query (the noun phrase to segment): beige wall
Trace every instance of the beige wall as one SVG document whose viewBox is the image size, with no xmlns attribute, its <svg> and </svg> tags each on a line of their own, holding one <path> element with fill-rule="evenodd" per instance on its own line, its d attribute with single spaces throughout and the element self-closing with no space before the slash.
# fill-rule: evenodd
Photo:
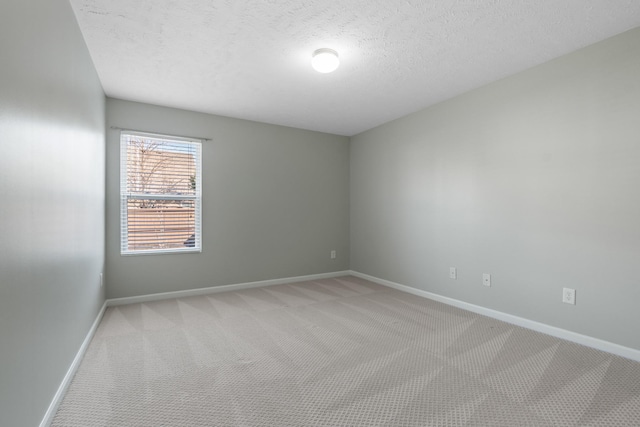
<svg viewBox="0 0 640 427">
<path fill-rule="evenodd" d="M 99 278 L 104 258 L 104 148 L 104 95 L 69 3 L 64 0 L 3 0 L 0 4 L 0 143 L 2 147 L 0 164 L 0 426 L 38 426 L 105 300 Z"/>
<path fill-rule="evenodd" d="M 640 29 L 637 29 L 353 137 L 351 143 L 351 268 L 360 272 L 640 350 L 640 309 L 640 190 Z M 577 289 L 577 306 L 560 303 L 563 286 Z M 492 288 L 482 287 L 482 273 L 492 273 Z M 458 280 L 447 278 L 450 265 L 458 268 Z"/>
<path fill-rule="evenodd" d="M 348 138 L 308 131 L 107 98 L 107 276 L 108 298 L 114 298 L 346 270 L 349 266 L 349 142 Z M 110 127 L 116 127 L 181 136 L 205 137 L 212 139 L 203 143 L 202 161 L 203 189 L 202 226 L 203 230 L 202 253 L 125 256 L 120 256 L 119 143 L 119 131 Z M 337 250 L 337 259 L 330 259 L 330 250 Z"/>
</svg>

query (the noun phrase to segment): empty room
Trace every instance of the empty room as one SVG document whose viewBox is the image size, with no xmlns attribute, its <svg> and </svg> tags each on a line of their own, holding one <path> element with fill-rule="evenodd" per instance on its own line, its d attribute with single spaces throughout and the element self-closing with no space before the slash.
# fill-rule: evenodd
<svg viewBox="0 0 640 427">
<path fill-rule="evenodd" d="M 0 427 L 188 426 L 640 426 L 640 2 L 632 0 L 341 1 L 229 0 L 2 0 L 0 14 Z"/>
</svg>

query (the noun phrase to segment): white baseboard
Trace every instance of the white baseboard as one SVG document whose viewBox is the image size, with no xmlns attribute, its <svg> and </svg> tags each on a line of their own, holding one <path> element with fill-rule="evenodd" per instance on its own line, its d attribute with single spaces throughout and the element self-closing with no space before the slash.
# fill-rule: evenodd
<svg viewBox="0 0 640 427">
<path fill-rule="evenodd" d="M 426 298 L 489 317 L 559 338 L 610 353 L 636 361 L 640 362 L 640 350 L 635 349 L 577 333 L 531 320 L 447 297 L 375 277 L 355 271 L 350 271 L 349 274 L 361 278 L 389 287 L 415 295 Z"/>
<path fill-rule="evenodd" d="M 48 427 L 51 423 L 62 400 L 72 380 L 105 312 L 106 307 L 142 302 L 147 302 L 175 298 L 203 295 L 220 292 L 323 279 L 351 275 L 418 296 L 426 298 L 532 330 L 580 344 L 640 362 L 640 351 L 613 343 L 523 318 L 483 307 L 407 286 L 354 271 L 344 271 L 243 283 L 204 288 L 106 300 L 96 318 L 57 391 L 39 427 Z"/>
<path fill-rule="evenodd" d="M 334 272 L 310 275 L 277 279 L 259 281 L 226 285 L 186 290 L 151 294 L 138 296 L 109 299 L 106 302 L 107 306 L 115 306 L 135 303 L 156 301 L 166 299 L 190 297 L 222 292 L 261 287 L 283 284 L 330 278 L 349 275 L 351 271 L 340 271 Z"/>
<path fill-rule="evenodd" d="M 140 296 L 111 299 L 106 300 L 98 314 L 94 322 L 61 383 L 50 405 L 41 422 L 39 427 L 48 427 L 51 423 L 55 415 L 91 341 L 104 314 L 106 307 L 142 302 L 146 302 L 174 298 L 203 295 L 220 292 L 252 288 L 314 280 L 344 276 L 350 274 L 350 271 L 335 272 L 277 279 L 235 284 L 204 288 L 180 291 L 161 293 Z"/>
<path fill-rule="evenodd" d="M 40 427 L 48 427 L 51 423 L 78 368 L 104 314 L 107 305 L 105 301 L 76 355 L 53 398 L 53 399 L 40 424 Z"/>
</svg>

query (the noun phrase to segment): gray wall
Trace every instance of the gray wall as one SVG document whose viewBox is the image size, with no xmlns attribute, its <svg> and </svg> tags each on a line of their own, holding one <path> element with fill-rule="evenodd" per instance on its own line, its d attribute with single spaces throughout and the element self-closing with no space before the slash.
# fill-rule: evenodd
<svg viewBox="0 0 640 427">
<path fill-rule="evenodd" d="M 0 158 L 0 355 L 0 426 L 35 426 L 39 424 L 99 311 L 105 298 L 98 279 L 104 260 L 104 95 L 68 0 L 3 0 L 0 4 L 0 140 L 2 147 Z"/>
<path fill-rule="evenodd" d="M 349 138 L 308 131 L 107 98 L 107 196 L 106 277 L 109 298 L 123 297 L 296 276 L 345 270 L 349 267 Z M 199 254 L 120 256 L 119 171 L 119 132 L 113 126 L 176 135 L 212 138 L 203 144 L 203 251 Z M 331 249 L 337 250 L 337 259 L 330 260 Z"/>
<path fill-rule="evenodd" d="M 353 137 L 351 143 L 351 267 L 356 271 L 634 348 L 640 350 L 640 190 L 640 28 Z M 561 303 L 562 287 L 577 288 L 577 306 Z M 492 273 L 492 288 L 481 286 L 482 272 Z M 458 280 L 447 279 L 449 266 L 458 267 Z"/>
</svg>

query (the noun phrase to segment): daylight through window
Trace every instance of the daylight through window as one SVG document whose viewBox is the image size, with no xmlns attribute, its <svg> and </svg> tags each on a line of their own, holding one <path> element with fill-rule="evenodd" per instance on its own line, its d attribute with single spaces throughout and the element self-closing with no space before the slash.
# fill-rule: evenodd
<svg viewBox="0 0 640 427">
<path fill-rule="evenodd" d="M 201 141 L 183 138 L 124 131 L 121 134 L 121 254 L 201 251 Z"/>
</svg>

